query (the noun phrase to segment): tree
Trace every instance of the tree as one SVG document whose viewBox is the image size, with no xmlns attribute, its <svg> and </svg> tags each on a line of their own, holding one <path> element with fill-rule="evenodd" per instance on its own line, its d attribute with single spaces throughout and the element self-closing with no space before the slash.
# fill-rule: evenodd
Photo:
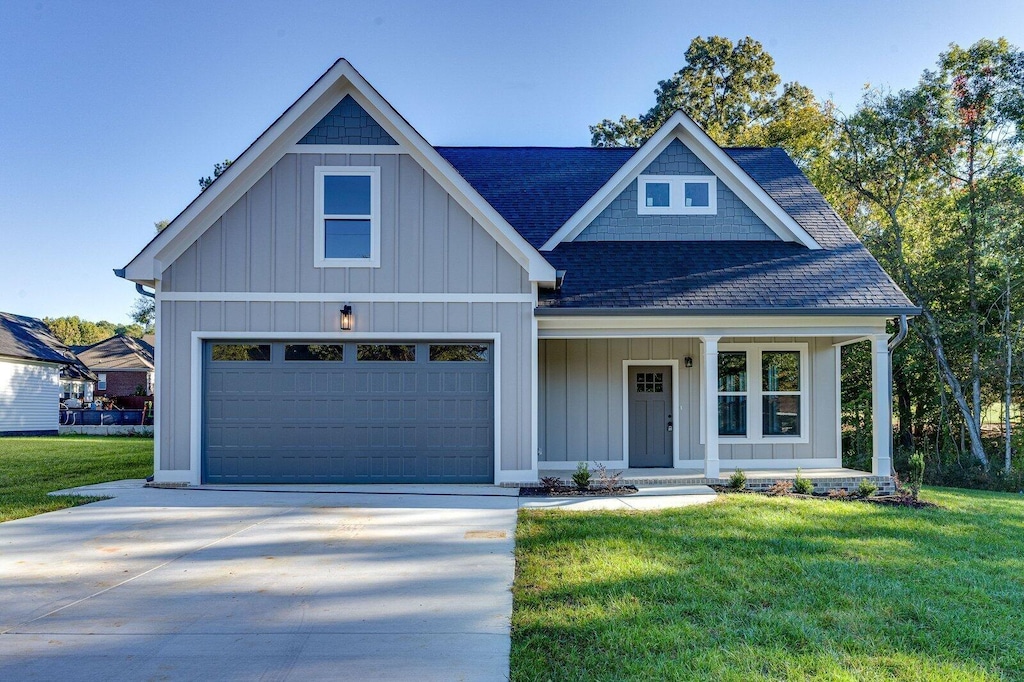
<svg viewBox="0 0 1024 682">
<path fill-rule="evenodd" d="M 104 320 L 96 322 L 81 319 L 77 316 L 67 316 L 58 318 L 43 318 L 43 321 L 58 340 L 67 345 L 91 345 L 111 337 L 117 334 L 123 334 L 135 337 L 141 337 L 146 331 L 139 325 L 118 325 Z"/>
<path fill-rule="evenodd" d="M 209 176 L 201 177 L 198 181 L 202 191 L 204 191 L 225 171 L 232 165 L 233 161 L 229 159 L 225 159 L 223 162 L 215 163 L 214 168 L 213 177 Z"/>
<path fill-rule="evenodd" d="M 926 71 L 917 87 L 896 93 L 870 90 L 852 116 L 839 120 L 831 167 L 861 201 L 847 217 L 873 252 L 924 313 L 914 328 L 930 353 L 959 413 L 972 456 L 986 469 L 990 468 L 980 429 L 987 398 L 984 393 L 986 367 L 997 362 L 989 329 L 1004 329 L 1004 340 L 1009 338 L 1007 313 L 993 317 L 994 305 L 1004 291 L 995 255 L 1010 245 L 1005 235 L 1000 239 L 1000 215 L 1017 214 L 999 207 L 1019 200 L 1021 145 L 1020 140 L 1022 54 L 1003 40 L 983 40 L 966 49 L 953 45 L 939 59 L 937 71 Z M 1005 287 L 1007 306 L 1012 290 L 1012 277 Z"/>
<path fill-rule="evenodd" d="M 782 84 L 781 78 L 775 71 L 775 62 L 758 41 L 748 36 L 735 43 L 721 36 L 696 37 L 685 52 L 686 64 L 668 79 L 659 82 L 655 93 L 656 101 L 652 108 L 638 117 L 621 116 L 617 121 L 606 119 L 590 127 L 593 147 L 640 146 L 677 110 L 683 110 L 720 145 L 782 146 L 801 163 L 808 163 L 822 145 L 822 140 L 831 130 L 831 104 L 819 104 L 810 90 L 796 82 Z"/>
</svg>

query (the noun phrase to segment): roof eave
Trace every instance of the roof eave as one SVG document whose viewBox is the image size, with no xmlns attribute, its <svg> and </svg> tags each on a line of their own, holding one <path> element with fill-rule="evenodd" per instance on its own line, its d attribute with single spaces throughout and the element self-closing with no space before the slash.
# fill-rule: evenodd
<svg viewBox="0 0 1024 682">
<path fill-rule="evenodd" d="M 748 315 L 771 316 L 881 316 L 892 317 L 904 315 L 917 316 L 922 312 L 919 307 L 841 307 L 819 308 L 787 308 L 783 307 L 767 308 L 746 307 L 724 308 L 592 308 L 545 306 L 537 306 L 534 311 L 537 316 L 619 317 L 624 316 L 725 316 Z"/>
</svg>

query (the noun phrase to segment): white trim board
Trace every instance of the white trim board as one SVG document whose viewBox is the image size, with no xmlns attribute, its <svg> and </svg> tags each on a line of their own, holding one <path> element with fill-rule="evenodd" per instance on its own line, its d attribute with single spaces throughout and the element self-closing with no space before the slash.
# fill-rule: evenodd
<svg viewBox="0 0 1024 682">
<path fill-rule="evenodd" d="M 159 299 L 165 302 L 309 302 L 332 303 L 388 303 L 392 302 L 405 303 L 533 303 L 534 299 L 533 294 L 497 293 L 379 293 L 357 292 L 299 293 L 275 292 L 168 292 L 159 294 Z"/>
<path fill-rule="evenodd" d="M 278 341 L 295 339 L 300 340 L 376 341 L 386 340 L 431 341 L 484 341 L 493 345 L 494 462 L 494 480 L 496 484 L 510 479 L 501 472 L 501 334 L 496 332 L 478 333 L 363 333 L 339 331 L 334 332 L 240 332 L 192 331 L 191 336 L 190 361 L 190 409 L 189 470 L 158 470 L 155 479 L 164 482 L 182 482 L 200 486 L 202 478 L 201 460 L 202 446 L 203 362 L 203 342 L 214 340 L 255 340 Z"/>
<path fill-rule="evenodd" d="M 651 163 L 666 149 L 673 140 L 678 139 L 696 156 L 770 228 L 784 241 L 797 242 L 812 250 L 821 249 L 820 245 L 762 188 L 691 119 L 681 111 L 677 111 L 659 129 L 600 189 L 557 230 L 541 248 L 542 252 L 551 251 L 560 243 L 573 240 Z"/>
<path fill-rule="evenodd" d="M 408 154 L 408 149 L 401 144 L 391 145 L 364 145 L 342 144 L 294 144 L 286 153 L 305 154 L 336 154 L 353 155 L 357 154 L 364 155 L 403 154 Z"/>
</svg>

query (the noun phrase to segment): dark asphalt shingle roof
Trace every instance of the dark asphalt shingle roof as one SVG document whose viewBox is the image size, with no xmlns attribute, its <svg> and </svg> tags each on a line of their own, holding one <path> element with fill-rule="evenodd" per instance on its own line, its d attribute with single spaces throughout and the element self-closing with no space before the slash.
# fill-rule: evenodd
<svg viewBox="0 0 1024 682">
<path fill-rule="evenodd" d="M 589 309 L 682 312 L 745 310 L 768 312 L 871 312 L 877 314 L 913 313 L 916 309 L 783 150 L 775 148 L 733 148 L 724 151 L 823 247 L 813 251 L 794 243 L 754 241 L 587 241 L 564 243 L 544 255 L 553 266 L 567 273 L 560 292 L 542 290 L 539 312 Z M 534 247 L 540 246 L 636 152 L 628 148 L 556 148 L 438 147 L 438 151 Z"/>
<path fill-rule="evenodd" d="M 64 365 L 68 368 L 62 371 L 62 376 L 75 379 L 84 378 L 95 380 L 95 378 L 68 347 L 59 341 L 40 319 L 0 312 L 0 357 L 5 357 L 23 360 L 30 360 Z"/>
<path fill-rule="evenodd" d="M 79 359 L 93 371 L 121 370 L 132 371 L 150 371 L 154 369 L 154 355 L 153 348 L 145 340 L 133 338 L 121 333 L 75 352 Z"/>
</svg>

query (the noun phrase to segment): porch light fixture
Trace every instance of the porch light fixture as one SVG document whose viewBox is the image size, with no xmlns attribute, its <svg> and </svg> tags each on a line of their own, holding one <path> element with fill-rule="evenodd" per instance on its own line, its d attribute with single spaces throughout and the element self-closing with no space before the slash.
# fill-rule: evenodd
<svg viewBox="0 0 1024 682">
<path fill-rule="evenodd" d="M 345 305 L 340 312 L 340 329 L 343 331 L 351 331 L 353 328 L 353 314 L 351 305 Z"/>
<path fill-rule="evenodd" d="M 684 366 L 687 368 L 692 368 L 693 366 L 693 361 L 692 357 L 688 356 L 687 355 L 684 359 Z"/>
</svg>

